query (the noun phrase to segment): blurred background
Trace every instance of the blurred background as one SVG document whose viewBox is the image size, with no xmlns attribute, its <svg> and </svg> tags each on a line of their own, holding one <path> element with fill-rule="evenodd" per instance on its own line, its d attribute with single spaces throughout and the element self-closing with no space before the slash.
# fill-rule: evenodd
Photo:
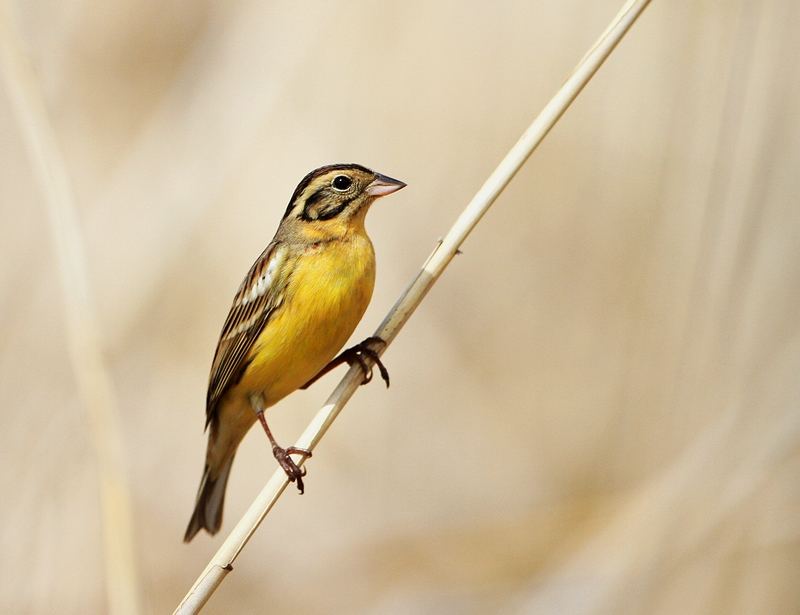
<svg viewBox="0 0 800 615">
<path fill-rule="evenodd" d="M 393 376 L 390 391 L 377 384 L 360 389 L 310 461 L 306 495 L 287 492 L 241 556 L 205 612 L 708 614 L 800 613 L 800 207 L 800 79 L 799 4 L 793 0 L 655 1 L 489 213 L 384 358 Z M 98 343 L 112 386 L 102 404 L 117 415 L 131 504 L 140 609 L 149 613 L 171 612 L 276 466 L 262 432 L 250 432 L 233 467 L 222 534 L 181 543 L 203 466 L 205 390 L 214 346 L 235 289 L 276 228 L 291 193 L 303 174 L 325 163 L 355 161 L 408 182 L 408 189 L 374 206 L 367 223 L 378 257 L 377 292 L 354 340 L 371 333 L 469 199 L 619 9 L 622 0 L 441 3 L 77 0 L 19 0 L 7 6 L 18 49 L 29 63 L 75 197 Z M 96 419 L 72 358 L 65 297 L 44 194 L 14 101 L 14 75 L 6 69 L 0 90 L 0 375 L 2 475 L 0 610 L 11 613 L 102 613 L 109 609 Z M 340 371 L 272 408 L 269 418 L 280 442 L 294 441 L 344 372 Z"/>
</svg>

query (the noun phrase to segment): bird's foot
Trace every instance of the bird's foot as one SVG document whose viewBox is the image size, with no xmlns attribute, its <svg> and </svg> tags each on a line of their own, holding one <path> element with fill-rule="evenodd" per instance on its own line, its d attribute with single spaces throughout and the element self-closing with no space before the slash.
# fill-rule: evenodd
<svg viewBox="0 0 800 615">
<path fill-rule="evenodd" d="M 285 449 L 274 444 L 272 451 L 275 458 L 286 474 L 290 482 L 295 482 L 300 494 L 304 494 L 304 487 L 303 478 L 307 473 L 306 467 L 300 468 L 295 461 L 291 458 L 290 454 L 300 454 L 307 458 L 313 456 L 310 450 L 292 446 Z"/>
<path fill-rule="evenodd" d="M 361 385 L 371 382 L 373 375 L 373 367 L 366 362 L 365 357 L 369 357 L 378 368 L 380 375 L 388 388 L 390 384 L 390 380 L 388 371 L 382 362 L 377 352 L 369 346 L 373 344 L 385 346 L 386 342 L 378 336 L 372 336 L 347 349 L 341 353 L 341 358 L 350 365 L 358 364 L 364 372 L 365 376 Z"/>
</svg>

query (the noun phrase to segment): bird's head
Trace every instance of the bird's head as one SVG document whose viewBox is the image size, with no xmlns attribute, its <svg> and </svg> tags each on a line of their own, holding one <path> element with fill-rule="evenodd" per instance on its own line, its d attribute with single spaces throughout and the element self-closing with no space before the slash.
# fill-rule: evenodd
<svg viewBox="0 0 800 615">
<path fill-rule="evenodd" d="M 282 226 L 311 238 L 339 236 L 352 229 L 363 230 L 364 218 L 369 207 L 375 199 L 388 195 L 407 186 L 404 182 L 386 176 L 356 164 L 336 164 L 319 168 L 306 175 L 296 188 L 282 220 Z"/>
</svg>

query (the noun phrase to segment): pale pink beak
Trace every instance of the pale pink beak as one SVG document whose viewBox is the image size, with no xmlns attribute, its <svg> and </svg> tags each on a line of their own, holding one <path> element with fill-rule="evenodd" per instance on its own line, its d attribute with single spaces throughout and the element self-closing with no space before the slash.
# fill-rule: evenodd
<svg viewBox="0 0 800 615">
<path fill-rule="evenodd" d="M 366 187 L 365 192 L 367 194 L 374 197 L 380 197 L 388 195 L 397 191 L 405 187 L 407 185 L 403 182 L 381 174 L 377 174 L 375 179 Z"/>
</svg>

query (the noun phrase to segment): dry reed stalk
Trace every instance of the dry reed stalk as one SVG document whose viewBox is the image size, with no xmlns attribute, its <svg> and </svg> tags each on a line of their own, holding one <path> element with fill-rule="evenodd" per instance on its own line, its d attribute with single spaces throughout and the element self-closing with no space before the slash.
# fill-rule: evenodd
<svg viewBox="0 0 800 615">
<path fill-rule="evenodd" d="M 42 192 L 64 300 L 64 314 L 70 356 L 81 400 L 91 432 L 100 483 L 106 575 L 105 580 L 109 612 L 116 615 L 134 615 L 141 612 L 139 586 L 134 545 L 131 496 L 125 469 L 123 440 L 118 422 L 117 407 L 111 378 L 103 359 L 87 271 L 83 240 L 70 180 L 53 131 L 35 73 L 24 53 L 24 45 L 17 32 L 8 4 L 0 5 L 0 60 L 15 115 L 36 177 Z"/>
<path fill-rule="evenodd" d="M 374 334 L 387 342 L 380 352 L 384 351 L 407 321 L 457 252 L 463 242 L 531 154 L 563 114 L 647 6 L 650 0 L 628 0 L 597 41 L 589 50 L 569 77 L 482 186 L 426 261 L 418 275 L 391 309 Z M 199 612 L 231 569 L 233 563 L 261 522 L 270 511 L 289 483 L 284 471 L 277 469 L 175 610 L 174 614 L 185 615 Z M 313 450 L 361 383 L 363 376 L 360 366 L 352 366 L 297 441 L 296 447 Z"/>
</svg>

